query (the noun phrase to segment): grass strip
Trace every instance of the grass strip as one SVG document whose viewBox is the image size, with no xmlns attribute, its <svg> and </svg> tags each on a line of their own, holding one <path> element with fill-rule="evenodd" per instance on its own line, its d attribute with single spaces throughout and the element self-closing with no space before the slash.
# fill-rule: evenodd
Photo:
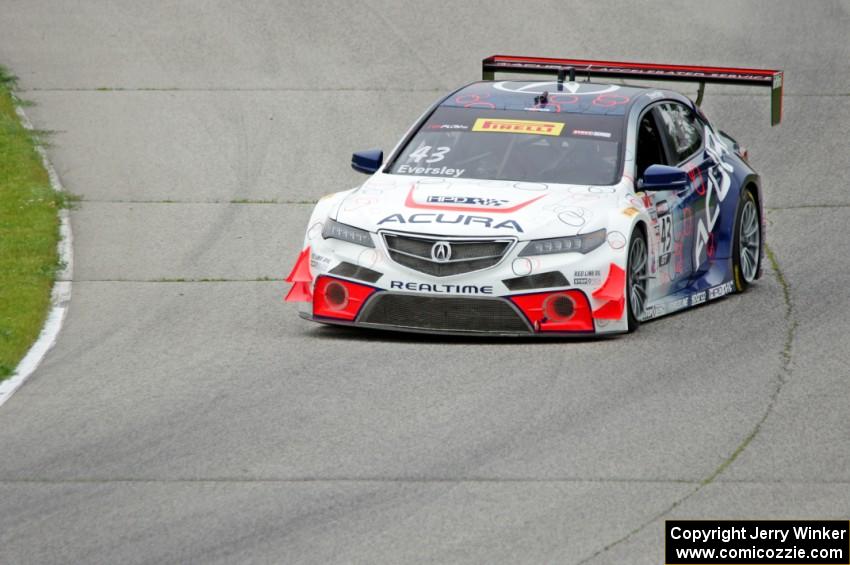
<svg viewBox="0 0 850 565">
<path fill-rule="evenodd" d="M 36 148 L 40 142 L 39 133 L 24 128 L 16 113 L 16 104 L 20 103 L 12 94 L 16 79 L 0 66 L 0 381 L 11 376 L 18 363 L 36 339 L 44 323 L 50 304 L 51 289 L 60 266 L 57 248 L 59 233 L 58 209 L 66 205 L 65 195 L 53 190 Z"/>
</svg>

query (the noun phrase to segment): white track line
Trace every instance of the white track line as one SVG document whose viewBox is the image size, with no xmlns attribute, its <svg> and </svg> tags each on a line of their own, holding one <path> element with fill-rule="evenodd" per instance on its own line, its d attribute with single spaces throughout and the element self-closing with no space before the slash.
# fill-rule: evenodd
<svg viewBox="0 0 850 565">
<path fill-rule="evenodd" d="M 68 210 L 63 208 L 59 210 L 60 229 L 60 239 L 58 243 L 58 256 L 64 267 L 58 274 L 51 293 L 51 308 L 38 338 L 18 365 L 13 375 L 0 383 L 0 406 L 2 406 L 36 369 L 55 342 L 64 320 L 71 295 L 71 284 L 73 268 L 72 235 Z M 43 147 L 37 144 L 36 149 L 49 176 L 50 183 L 53 189 L 60 192 L 64 191 L 62 184 Z M 25 128 L 33 131 L 33 125 L 21 107 L 17 105 L 16 112 Z"/>
</svg>

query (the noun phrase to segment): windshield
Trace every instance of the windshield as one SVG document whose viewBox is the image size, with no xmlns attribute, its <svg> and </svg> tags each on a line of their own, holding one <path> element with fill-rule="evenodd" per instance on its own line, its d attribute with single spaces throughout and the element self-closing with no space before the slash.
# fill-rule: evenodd
<svg viewBox="0 0 850 565">
<path fill-rule="evenodd" d="M 442 107 L 432 114 L 402 150 L 392 165 L 390 172 L 394 174 L 462 178 L 601 185 L 615 184 L 619 179 L 623 116 L 615 116 Z"/>
</svg>

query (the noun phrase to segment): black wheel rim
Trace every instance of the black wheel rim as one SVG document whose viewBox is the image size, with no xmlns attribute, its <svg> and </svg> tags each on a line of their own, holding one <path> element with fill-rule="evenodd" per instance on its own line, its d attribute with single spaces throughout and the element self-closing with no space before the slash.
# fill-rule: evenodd
<svg viewBox="0 0 850 565">
<path fill-rule="evenodd" d="M 647 288 L 648 255 L 645 241 L 640 237 L 635 237 L 630 246 L 629 257 L 628 261 L 629 267 L 629 299 L 632 316 L 636 319 L 640 320 L 644 312 L 647 295 Z"/>
<path fill-rule="evenodd" d="M 750 283 L 755 279 L 758 269 L 758 261 L 760 242 L 760 227 L 758 215 L 755 204 L 751 199 L 747 199 L 744 204 L 742 210 L 738 241 L 739 241 L 739 255 L 741 274 L 746 282 Z"/>
</svg>

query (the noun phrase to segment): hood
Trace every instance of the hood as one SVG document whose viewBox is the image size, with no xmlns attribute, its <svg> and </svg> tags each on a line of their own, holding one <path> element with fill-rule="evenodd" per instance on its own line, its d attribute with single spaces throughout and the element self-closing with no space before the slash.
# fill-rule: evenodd
<svg viewBox="0 0 850 565">
<path fill-rule="evenodd" d="M 336 221 L 374 232 L 382 229 L 432 235 L 488 237 L 511 236 L 522 240 L 573 235 L 604 227 L 608 211 L 617 206 L 618 186 L 591 186 L 466 179 L 450 179 L 378 174 L 342 199 L 336 211 Z"/>
</svg>

